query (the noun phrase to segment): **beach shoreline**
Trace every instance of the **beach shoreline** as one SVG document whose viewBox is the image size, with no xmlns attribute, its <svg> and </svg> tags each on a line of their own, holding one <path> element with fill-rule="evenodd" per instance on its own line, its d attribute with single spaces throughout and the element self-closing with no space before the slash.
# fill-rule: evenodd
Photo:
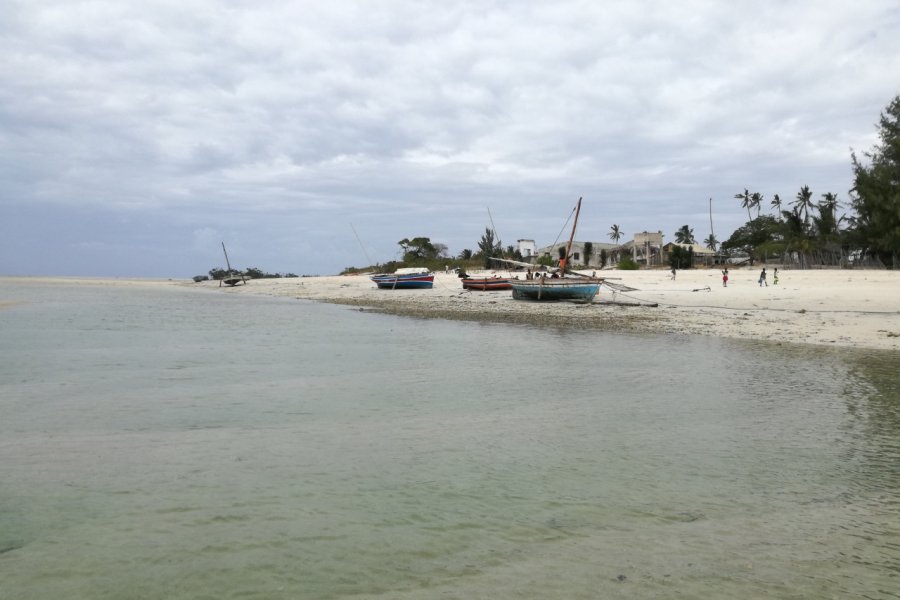
<svg viewBox="0 0 900 600">
<path fill-rule="evenodd" d="M 634 290 L 618 292 L 604 286 L 592 304 L 547 303 L 512 300 L 510 292 L 465 291 L 454 272 L 436 273 L 434 287 L 427 290 L 378 290 L 366 275 L 263 279 L 232 287 L 220 287 L 217 281 L 74 278 L 32 277 L 5 277 L 10 281 L 102 285 L 173 285 L 224 293 L 294 298 L 343 305 L 402 316 L 568 327 L 630 333 L 686 334 L 877 350 L 900 350 L 900 272 L 884 270 L 779 270 L 779 284 L 773 284 L 773 266 L 768 266 L 768 285 L 759 286 L 758 279 L 761 266 L 730 269 L 728 286 L 723 288 L 721 270 L 703 268 L 677 271 L 674 281 L 668 269 L 630 271 L 604 270 L 597 275 Z M 486 271 L 471 274 L 509 276 L 506 271 Z"/>
</svg>

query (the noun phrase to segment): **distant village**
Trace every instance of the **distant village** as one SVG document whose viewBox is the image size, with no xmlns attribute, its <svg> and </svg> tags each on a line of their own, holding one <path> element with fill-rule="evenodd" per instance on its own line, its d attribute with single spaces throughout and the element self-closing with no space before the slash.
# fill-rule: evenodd
<svg viewBox="0 0 900 600">
<path fill-rule="evenodd" d="M 654 232 L 645 231 L 635 234 L 632 240 L 619 244 L 604 242 L 587 242 L 573 241 L 570 260 L 574 265 L 581 265 L 586 268 L 600 268 L 618 263 L 620 259 L 627 256 L 640 266 L 649 267 L 667 265 L 669 256 L 676 246 L 693 254 L 693 264 L 697 266 L 714 264 L 719 254 L 700 244 L 663 243 L 664 234 L 660 231 Z M 555 260 L 559 255 L 559 247 L 565 244 L 557 244 L 537 248 L 533 239 L 519 239 L 515 248 L 525 262 L 533 262 L 545 255 Z M 591 251 L 585 252 L 589 243 Z"/>
</svg>

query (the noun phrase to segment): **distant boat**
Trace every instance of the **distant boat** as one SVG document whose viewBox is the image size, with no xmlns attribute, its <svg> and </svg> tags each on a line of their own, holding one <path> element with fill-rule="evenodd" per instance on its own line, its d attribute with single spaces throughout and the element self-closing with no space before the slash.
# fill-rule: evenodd
<svg viewBox="0 0 900 600">
<path fill-rule="evenodd" d="M 433 287 L 434 275 L 426 268 L 401 268 L 390 274 L 386 273 L 376 274 L 369 277 L 376 285 L 380 289 L 430 289 Z"/>
<path fill-rule="evenodd" d="M 222 242 L 222 246 L 226 261 L 227 268 L 226 272 L 220 281 L 220 288 L 222 284 L 229 286 L 234 286 L 240 283 L 246 283 L 247 279 L 244 274 L 234 270 L 231 267 L 227 252 L 225 248 L 224 242 Z"/>
<path fill-rule="evenodd" d="M 495 291 L 510 290 L 512 286 L 510 278 L 490 277 L 466 277 L 461 279 L 462 285 L 464 289 L 478 291 Z"/>
<path fill-rule="evenodd" d="M 536 279 L 516 280 L 511 281 L 512 297 L 518 300 L 553 301 L 570 301 L 584 303 L 590 303 L 598 292 L 603 279 L 583 276 L 576 273 L 567 272 L 567 263 L 570 256 L 580 211 L 582 198 L 578 198 L 572 230 L 567 246 L 565 256 L 559 260 L 559 277 L 541 277 Z"/>
</svg>

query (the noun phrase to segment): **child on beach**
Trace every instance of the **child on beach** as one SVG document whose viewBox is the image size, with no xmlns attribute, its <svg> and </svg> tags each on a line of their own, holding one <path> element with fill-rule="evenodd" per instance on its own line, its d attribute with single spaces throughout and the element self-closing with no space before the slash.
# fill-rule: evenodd
<svg viewBox="0 0 900 600">
<path fill-rule="evenodd" d="M 728 277 L 728 271 L 727 266 L 722 272 L 722 277 L 723 287 L 727 287 Z"/>
<path fill-rule="evenodd" d="M 774 269 L 773 278 L 773 285 L 778 285 L 778 280 L 779 282 L 778 275 L 778 269 L 776 268 Z"/>
<path fill-rule="evenodd" d="M 764 284 L 767 288 L 768 285 L 766 279 L 766 270 L 767 269 L 763 268 L 760 274 L 759 279 L 759 284 L 761 288 Z"/>
</svg>

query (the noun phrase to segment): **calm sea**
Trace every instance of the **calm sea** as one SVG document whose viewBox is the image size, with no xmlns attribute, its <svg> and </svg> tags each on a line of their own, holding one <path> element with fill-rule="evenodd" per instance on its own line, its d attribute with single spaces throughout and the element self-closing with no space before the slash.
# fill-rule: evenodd
<svg viewBox="0 0 900 600">
<path fill-rule="evenodd" d="M 15 283 L 0 289 L 0 323 L 0 598 L 9 599 L 265 599 L 776 598 L 900 598 L 900 378 L 897 354 L 848 352 L 680 336 L 624 336 L 585 331 L 400 318 L 307 302 L 185 289 Z"/>
</svg>

